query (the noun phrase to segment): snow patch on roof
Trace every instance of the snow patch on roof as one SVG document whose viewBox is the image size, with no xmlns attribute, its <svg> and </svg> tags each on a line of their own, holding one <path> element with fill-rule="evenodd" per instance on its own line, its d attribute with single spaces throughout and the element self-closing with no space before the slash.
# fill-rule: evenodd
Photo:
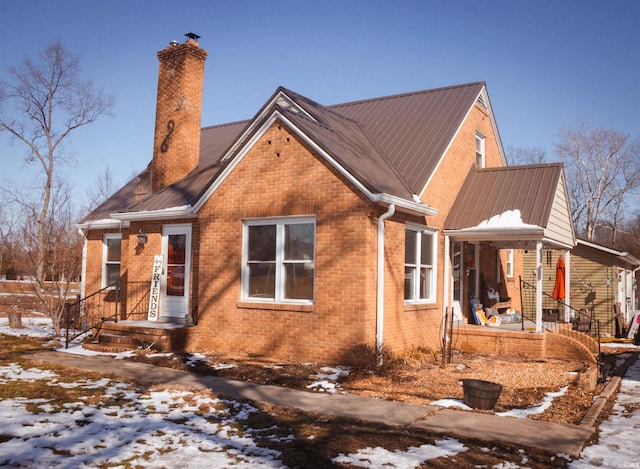
<svg viewBox="0 0 640 469">
<path fill-rule="evenodd" d="M 537 228 L 537 226 L 524 223 L 522 219 L 521 211 L 518 209 L 513 210 L 507 210 L 501 214 L 495 215 L 490 218 L 479 223 L 476 228 L 484 229 L 485 228 Z"/>
</svg>

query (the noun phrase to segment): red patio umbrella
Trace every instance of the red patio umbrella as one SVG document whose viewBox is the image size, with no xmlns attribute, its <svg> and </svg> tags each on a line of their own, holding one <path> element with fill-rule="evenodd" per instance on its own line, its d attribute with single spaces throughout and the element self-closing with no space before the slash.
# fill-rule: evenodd
<svg viewBox="0 0 640 469">
<path fill-rule="evenodd" d="M 552 295 L 554 299 L 559 300 L 565 300 L 565 261 L 561 256 L 558 260 L 556 268 L 556 276 L 554 288 Z"/>
</svg>

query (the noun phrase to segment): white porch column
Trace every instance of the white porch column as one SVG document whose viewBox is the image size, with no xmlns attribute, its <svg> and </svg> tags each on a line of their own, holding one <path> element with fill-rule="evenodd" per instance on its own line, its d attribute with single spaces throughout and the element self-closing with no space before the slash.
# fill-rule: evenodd
<svg viewBox="0 0 640 469">
<path fill-rule="evenodd" d="M 542 281 L 543 277 L 542 256 L 542 242 L 537 240 L 536 247 L 536 332 L 542 332 L 542 294 L 543 290 Z"/>
<path fill-rule="evenodd" d="M 442 312 L 443 318 L 446 314 L 447 309 L 451 303 L 449 295 L 449 286 L 451 282 L 450 273 L 451 266 L 450 255 L 450 240 L 448 235 L 444 235 L 444 257 L 443 288 L 443 310 Z"/>
<path fill-rule="evenodd" d="M 565 322 L 570 322 L 570 317 L 571 311 L 570 306 L 571 302 L 570 291 L 571 293 L 570 270 L 570 250 L 566 250 L 565 253 L 565 305 Z"/>
</svg>

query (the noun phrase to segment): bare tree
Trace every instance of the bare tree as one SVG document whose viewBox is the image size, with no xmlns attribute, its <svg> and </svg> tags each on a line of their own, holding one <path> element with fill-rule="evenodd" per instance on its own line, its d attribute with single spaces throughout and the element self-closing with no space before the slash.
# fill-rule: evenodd
<svg viewBox="0 0 640 469">
<path fill-rule="evenodd" d="M 90 212 L 96 208 L 109 197 L 119 188 L 114 181 L 112 173 L 109 166 L 106 166 L 103 172 L 98 177 L 94 186 L 90 187 L 87 191 L 87 197 L 88 201 L 87 212 Z"/>
<path fill-rule="evenodd" d="M 537 147 L 519 147 L 509 146 L 506 151 L 508 160 L 511 165 L 521 165 L 540 164 L 546 162 L 546 151 Z"/>
<path fill-rule="evenodd" d="M 616 228 L 621 222 L 628 197 L 640 188 L 640 141 L 631 139 L 629 135 L 608 129 L 590 127 L 581 122 L 576 129 L 562 129 L 555 147 L 558 157 L 564 162 L 574 224 L 579 232 L 589 240 L 593 240 L 597 228 L 608 223 L 614 225 L 614 241 Z"/>
<path fill-rule="evenodd" d="M 37 208 L 37 212 L 31 214 L 35 229 L 33 233 L 32 267 L 36 285 L 41 289 L 46 279 L 48 254 L 52 247 L 48 223 L 55 208 L 52 198 L 58 166 L 70 163 L 70 158 L 64 151 L 64 144 L 74 131 L 92 123 L 101 116 L 110 113 L 114 99 L 94 92 L 92 82 L 80 78 L 79 59 L 68 52 L 59 41 L 46 48 L 35 62 L 27 58 L 20 66 L 9 68 L 9 81 L 0 80 L 0 131 L 7 131 L 14 142 L 25 144 L 27 152 L 25 159 L 27 163 L 35 163 L 39 166 L 42 177 L 37 197 L 39 203 L 24 200 L 20 201 L 22 207 Z"/>
<path fill-rule="evenodd" d="M 40 202 L 21 195 L 15 196 L 14 203 L 19 206 L 22 220 L 19 229 L 14 232 L 14 246 L 19 244 L 20 248 L 15 250 L 16 262 L 20 270 L 32 273 L 42 264 L 44 278 L 32 277 L 30 293 L 37 301 L 38 306 L 52 321 L 56 335 L 60 334 L 60 326 L 65 310 L 65 303 L 73 297 L 72 292 L 80 274 L 82 254 L 82 243 L 81 238 L 75 229 L 75 215 L 72 208 L 70 186 L 64 182 L 57 179 L 53 181 L 50 202 L 50 210 L 43 224 L 39 224 Z M 43 260 L 40 256 L 39 232 L 41 228 L 47 241 Z"/>
</svg>

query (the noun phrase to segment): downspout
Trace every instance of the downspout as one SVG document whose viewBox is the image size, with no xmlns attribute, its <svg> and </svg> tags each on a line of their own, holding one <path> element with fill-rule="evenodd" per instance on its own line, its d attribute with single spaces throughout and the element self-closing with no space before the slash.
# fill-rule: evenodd
<svg viewBox="0 0 640 469">
<path fill-rule="evenodd" d="M 390 204 L 387 211 L 379 217 L 377 231 L 377 266 L 376 317 L 376 349 L 378 366 L 382 365 L 382 355 L 384 328 L 384 264 L 385 233 L 384 226 L 385 220 L 391 217 L 395 212 L 395 204 Z"/>
<path fill-rule="evenodd" d="M 80 298 L 85 298 L 86 288 L 86 283 L 85 285 L 86 277 L 87 255 L 87 242 L 88 242 L 86 234 L 83 229 L 78 229 L 79 234 L 83 237 L 83 243 L 81 265 L 80 293 Z"/>
</svg>

